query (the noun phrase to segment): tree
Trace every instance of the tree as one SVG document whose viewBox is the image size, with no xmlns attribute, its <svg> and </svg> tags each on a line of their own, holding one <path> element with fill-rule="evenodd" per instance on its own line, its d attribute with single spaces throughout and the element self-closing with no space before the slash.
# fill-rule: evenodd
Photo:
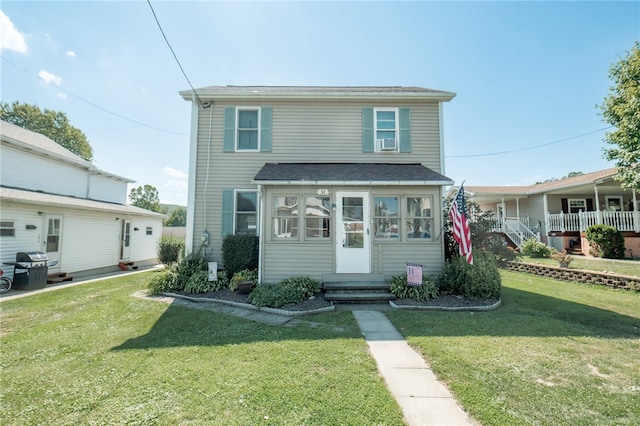
<svg viewBox="0 0 640 426">
<path fill-rule="evenodd" d="M 173 210 L 169 218 L 165 221 L 165 226 L 172 227 L 186 226 L 186 209 L 181 207 L 177 207 L 177 208 Z"/>
<path fill-rule="evenodd" d="M 606 133 L 604 141 L 617 147 L 609 149 L 605 149 L 604 158 L 608 160 L 615 160 L 618 168 L 618 174 L 622 182 L 622 188 L 640 190 L 640 52 L 640 42 L 636 41 L 631 51 L 627 52 L 627 56 L 621 59 L 610 67 L 609 76 L 614 85 L 609 88 L 609 93 L 600 106 L 600 110 L 604 120 L 616 129 Z"/>
<path fill-rule="evenodd" d="M 37 105 L 23 104 L 17 101 L 10 104 L 4 102 L 0 103 L 0 118 L 5 121 L 24 128 L 34 132 L 41 133 L 65 148 L 88 161 L 93 161 L 93 150 L 87 139 L 86 135 L 80 130 L 71 125 L 65 113 L 47 109 L 41 110 Z"/>
<path fill-rule="evenodd" d="M 131 201 L 132 205 L 138 207 L 156 212 L 160 212 L 160 205 L 158 191 L 154 186 L 150 185 L 139 186 L 141 187 L 132 188 L 129 197 Z"/>
</svg>

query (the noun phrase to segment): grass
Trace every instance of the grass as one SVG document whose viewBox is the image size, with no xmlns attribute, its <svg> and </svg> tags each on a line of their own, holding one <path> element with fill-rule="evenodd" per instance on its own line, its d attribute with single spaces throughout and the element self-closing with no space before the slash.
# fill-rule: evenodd
<svg viewBox="0 0 640 426">
<path fill-rule="evenodd" d="M 350 312 L 339 312 L 311 317 L 312 325 L 304 323 L 293 326 L 271 326 L 197 309 L 192 309 L 131 297 L 135 291 L 145 288 L 151 276 L 151 272 L 68 288 L 1 303 L 2 317 L 0 332 L 1 369 L 0 396 L 0 425 L 49 424 L 137 424 L 314 425 L 340 424 L 345 425 L 403 425 L 403 415 L 380 376 Z"/>
<path fill-rule="evenodd" d="M 593 258 L 581 256 L 572 256 L 572 261 L 569 265 L 569 269 L 578 269 L 589 270 L 599 272 L 605 272 L 631 276 L 640 276 L 640 261 L 630 260 L 616 260 Z M 520 261 L 528 263 L 533 263 L 550 266 L 558 266 L 558 261 L 548 258 L 534 258 L 527 256 L 523 256 Z"/>
<path fill-rule="evenodd" d="M 393 311 L 388 316 L 407 339 L 430 363 L 434 371 L 451 389 L 466 410 L 483 425 L 636 425 L 640 422 L 640 293 L 562 282 L 520 273 L 503 272 L 503 304 L 499 309 L 487 312 L 465 313 Z"/>
</svg>

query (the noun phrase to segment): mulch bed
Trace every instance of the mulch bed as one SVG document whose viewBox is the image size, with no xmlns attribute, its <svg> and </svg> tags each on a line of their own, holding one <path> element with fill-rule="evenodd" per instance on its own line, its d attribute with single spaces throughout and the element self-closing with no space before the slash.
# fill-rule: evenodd
<svg viewBox="0 0 640 426">
<path fill-rule="evenodd" d="M 443 295 L 438 298 L 420 302 L 410 299 L 396 299 L 392 301 L 398 306 L 435 307 L 448 307 L 457 308 L 472 307 L 491 306 L 498 301 L 494 299 L 468 299 L 461 296 Z M 248 295 L 228 290 L 220 290 L 213 292 L 196 294 L 178 293 L 194 298 L 206 298 L 247 304 Z M 279 309 L 290 311 L 310 311 L 332 306 L 331 302 L 325 300 L 321 293 L 313 298 L 304 300 L 297 304 L 285 306 Z"/>
</svg>

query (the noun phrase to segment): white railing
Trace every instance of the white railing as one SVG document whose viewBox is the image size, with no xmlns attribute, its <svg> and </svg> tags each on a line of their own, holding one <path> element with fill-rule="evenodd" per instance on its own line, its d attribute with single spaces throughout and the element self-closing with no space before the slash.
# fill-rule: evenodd
<svg viewBox="0 0 640 426">
<path fill-rule="evenodd" d="M 547 216 L 549 227 L 548 232 L 559 232 L 584 231 L 590 226 L 598 224 L 604 224 L 614 227 L 620 231 L 640 232 L 640 216 L 639 212 L 619 211 L 590 211 L 588 212 L 549 214 Z"/>
<path fill-rule="evenodd" d="M 498 219 L 494 225 L 493 230 L 495 232 L 504 233 L 517 247 L 521 246 L 523 242 L 531 238 L 534 238 L 538 241 L 540 241 L 540 234 L 532 231 L 528 226 L 529 218 L 504 218 L 506 220 Z"/>
</svg>

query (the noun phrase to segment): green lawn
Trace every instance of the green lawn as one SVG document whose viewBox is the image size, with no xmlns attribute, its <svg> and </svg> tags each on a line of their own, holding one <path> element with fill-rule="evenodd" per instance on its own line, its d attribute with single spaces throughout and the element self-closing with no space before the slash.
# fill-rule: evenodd
<svg viewBox="0 0 640 426">
<path fill-rule="evenodd" d="M 640 261 L 636 260 L 616 260 L 593 258 L 581 256 L 572 256 L 572 261 L 569 265 L 569 269 L 580 269 L 601 272 L 613 273 L 631 276 L 640 276 Z M 524 255 L 521 260 L 522 262 L 533 263 L 550 266 L 558 266 L 558 262 L 549 258 L 532 258 Z"/>
<path fill-rule="evenodd" d="M 112 424 L 135 424 L 316 425 L 402 425 L 402 413 L 384 383 L 350 312 L 339 312 L 307 318 L 315 325 L 270 326 L 202 310 L 180 307 L 132 297 L 132 293 L 145 287 L 151 276 L 151 272 L 68 288 L 1 303 L 1 409 L 0 425 Z"/>
<path fill-rule="evenodd" d="M 640 293 L 561 282 L 519 273 L 503 272 L 503 304 L 499 309 L 487 312 L 463 313 L 400 311 L 389 312 L 389 316 L 398 329 L 406 336 L 410 344 L 425 356 L 440 379 L 447 383 L 466 410 L 484 425 L 640 425 Z"/>
</svg>

